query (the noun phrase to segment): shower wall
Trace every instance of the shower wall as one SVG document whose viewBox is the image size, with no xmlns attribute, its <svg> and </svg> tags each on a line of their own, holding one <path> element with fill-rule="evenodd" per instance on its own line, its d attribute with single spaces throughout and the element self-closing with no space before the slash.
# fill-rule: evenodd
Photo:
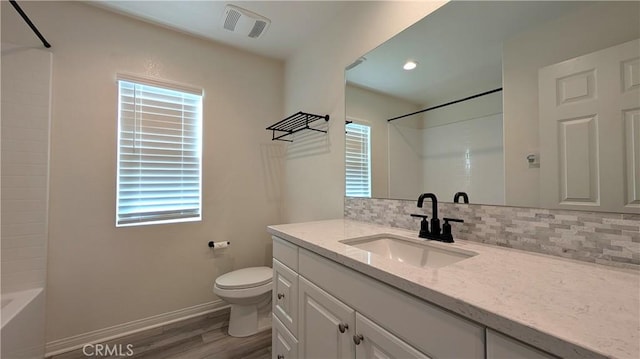
<svg viewBox="0 0 640 359">
<path fill-rule="evenodd" d="M 0 219 L 1 241 L 1 288 L 2 294 L 34 288 L 44 288 L 46 279 L 48 185 L 50 108 L 51 100 L 52 54 L 47 51 L 3 43 L 1 55 L 1 194 L 1 214 Z"/>
</svg>

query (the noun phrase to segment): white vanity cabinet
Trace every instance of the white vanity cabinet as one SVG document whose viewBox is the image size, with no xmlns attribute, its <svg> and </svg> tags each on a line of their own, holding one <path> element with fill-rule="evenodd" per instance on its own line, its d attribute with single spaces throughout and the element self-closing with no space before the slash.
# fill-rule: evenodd
<svg viewBox="0 0 640 359">
<path fill-rule="evenodd" d="M 374 279 L 274 236 L 274 259 L 273 322 L 272 359 L 381 358 L 413 358 L 544 359 L 550 359 L 555 357 L 526 344 L 461 317 Z"/>
<path fill-rule="evenodd" d="M 357 313 L 375 323 L 389 333 L 390 342 L 400 341 L 429 357 L 440 358 L 452 358 L 481 359 L 485 358 L 484 327 L 406 293 L 379 281 L 304 249 L 299 248 L 298 276 L 307 280 L 355 310 Z M 361 335 L 355 332 L 351 335 Z"/>
<path fill-rule="evenodd" d="M 300 300 L 299 353 L 301 358 L 317 359 L 332 358 L 340 359 L 347 358 L 360 358 L 365 359 L 379 358 L 428 359 L 428 357 L 336 298 L 304 278 L 300 276 Z"/>
<path fill-rule="evenodd" d="M 272 357 L 276 359 L 287 358 L 296 351 L 298 358 L 430 358 L 484 358 L 485 350 L 483 327 L 327 259 L 274 236 L 274 320 Z M 294 296 L 289 291 L 297 287 L 297 315 L 291 314 L 292 304 L 279 303 L 277 294 L 285 287 L 287 291 L 282 299 Z M 293 259 L 295 251 L 298 260 Z M 292 322 L 288 327 L 286 321 Z"/>
</svg>

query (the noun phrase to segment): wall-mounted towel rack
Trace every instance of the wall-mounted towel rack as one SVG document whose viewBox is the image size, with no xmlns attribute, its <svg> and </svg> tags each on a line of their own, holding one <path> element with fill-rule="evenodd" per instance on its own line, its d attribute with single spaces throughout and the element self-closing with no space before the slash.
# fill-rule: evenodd
<svg viewBox="0 0 640 359">
<path fill-rule="evenodd" d="M 272 140 L 276 140 L 292 142 L 294 140 L 285 138 L 286 137 L 303 130 L 310 130 L 325 133 L 327 133 L 327 131 L 310 127 L 309 124 L 319 120 L 329 121 L 330 117 L 328 114 L 323 116 L 302 112 L 298 112 L 266 128 L 268 130 L 272 130 Z"/>
</svg>

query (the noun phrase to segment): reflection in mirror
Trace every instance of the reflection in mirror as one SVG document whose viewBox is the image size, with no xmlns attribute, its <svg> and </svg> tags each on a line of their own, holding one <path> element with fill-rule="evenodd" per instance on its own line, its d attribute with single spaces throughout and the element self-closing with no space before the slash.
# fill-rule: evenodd
<svg viewBox="0 0 640 359">
<path fill-rule="evenodd" d="M 639 211 L 640 200 L 635 208 L 631 196 L 623 205 L 603 206 L 610 191 L 600 189 L 601 183 L 590 178 L 563 184 L 572 191 L 561 192 L 553 201 L 541 200 L 541 188 L 550 187 L 540 175 L 552 162 L 540 157 L 540 142 L 547 144 L 546 133 L 540 133 L 538 94 L 555 91 L 580 91 L 581 78 L 567 82 L 567 88 L 538 90 L 538 73 L 540 69 L 640 38 L 640 2 L 555 1 L 477 2 L 456 1 L 449 3 L 359 59 L 360 63 L 346 71 L 346 120 L 370 126 L 370 197 L 415 200 L 421 192 L 434 192 L 441 201 L 451 202 L 456 192 L 468 192 L 470 203 L 611 211 Z M 605 151 L 588 158 L 572 157 L 573 164 L 564 166 L 594 176 L 594 158 L 605 162 L 613 152 Z M 388 120 L 500 88 L 504 90 L 394 120 Z M 567 126 L 567 134 L 579 136 L 580 131 L 595 131 L 592 125 L 583 125 Z M 580 139 L 570 145 L 576 148 L 592 146 L 592 140 Z M 620 169 L 619 187 L 625 187 L 623 178 L 630 168 Z M 417 63 L 415 69 L 408 71 L 402 67 L 408 60 Z M 558 151 L 551 156 L 569 156 Z M 630 141 L 640 142 L 638 138 L 631 136 Z"/>
</svg>

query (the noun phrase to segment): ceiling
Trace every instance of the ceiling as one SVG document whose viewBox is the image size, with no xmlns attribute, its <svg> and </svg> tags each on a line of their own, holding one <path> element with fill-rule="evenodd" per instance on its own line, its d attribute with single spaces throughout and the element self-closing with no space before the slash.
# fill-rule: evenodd
<svg viewBox="0 0 640 359">
<path fill-rule="evenodd" d="M 500 87 L 502 83 L 502 44 L 509 37 L 590 3 L 579 1 L 452 1 L 366 55 L 366 61 L 346 73 L 350 83 L 401 98 L 422 106 L 455 99 Z M 144 21 L 276 59 L 287 59 L 298 49 L 313 39 L 316 34 L 331 24 L 335 18 L 351 11 L 357 11 L 358 2 L 347 1 L 126 1 L 98 0 L 87 3 Z M 255 39 L 225 30 L 221 25 L 226 4 L 232 4 L 271 19 L 271 25 L 260 38 Z M 418 60 L 418 68 L 409 72 L 401 69 L 407 59 Z"/>
<path fill-rule="evenodd" d="M 349 2 L 343 1 L 122 1 L 98 0 L 87 3 L 112 11 L 189 34 L 222 43 L 272 58 L 285 59 L 290 56 L 316 34 L 331 23 L 334 18 L 347 8 Z M 221 27 L 224 10 L 227 4 L 232 4 L 271 19 L 271 24 L 264 34 L 256 39 L 228 31 Z"/>
<path fill-rule="evenodd" d="M 364 56 L 366 60 L 346 73 L 349 83 L 397 97 L 421 106 L 435 105 L 502 87 L 502 43 L 513 35 L 527 30 L 589 4 L 589 2 L 563 1 L 504 1 L 500 2 L 482 1 L 454 1 L 445 5 L 401 33 Z M 409 59 L 416 60 L 419 66 L 411 71 L 402 70 L 402 66 Z"/>
</svg>

